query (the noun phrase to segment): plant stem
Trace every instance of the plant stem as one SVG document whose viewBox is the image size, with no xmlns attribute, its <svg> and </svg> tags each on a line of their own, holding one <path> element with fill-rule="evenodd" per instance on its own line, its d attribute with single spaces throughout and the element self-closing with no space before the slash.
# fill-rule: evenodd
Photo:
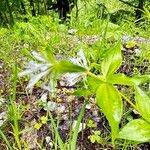
<svg viewBox="0 0 150 150">
<path fill-rule="evenodd" d="M 133 104 L 128 97 L 127 97 L 119 91 L 119 94 L 131 105 L 134 109 L 138 111 L 138 107 L 137 109 L 136 105 Z"/>
<path fill-rule="evenodd" d="M 87 73 L 86 71 L 86 74 L 92 77 L 101 81 L 101 82 L 105 82 L 106 81 L 102 78 L 88 71 Z"/>
</svg>

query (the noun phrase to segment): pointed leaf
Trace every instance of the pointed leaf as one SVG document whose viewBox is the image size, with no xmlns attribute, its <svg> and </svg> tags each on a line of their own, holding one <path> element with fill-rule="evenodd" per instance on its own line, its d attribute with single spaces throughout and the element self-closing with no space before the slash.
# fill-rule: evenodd
<svg viewBox="0 0 150 150">
<path fill-rule="evenodd" d="M 115 138 L 118 133 L 118 128 L 119 124 L 122 114 L 122 101 L 120 96 L 118 92 L 112 85 L 104 83 L 105 84 L 101 84 L 98 89 L 96 93 L 96 102 L 97 104 L 102 110 L 108 120 L 111 127 L 112 136 L 112 140 L 113 142 Z"/>
<path fill-rule="evenodd" d="M 150 124 L 147 122 L 141 119 L 136 119 L 130 122 L 125 126 L 122 128 L 118 135 L 118 138 L 122 138 L 123 139 L 136 141 L 141 142 L 146 142 L 150 141 Z"/>
<path fill-rule="evenodd" d="M 131 86 L 134 85 L 134 82 L 131 80 L 132 79 L 124 74 L 117 73 L 119 74 L 114 74 L 110 76 L 107 80 L 109 83 L 123 85 L 127 85 Z"/>
<path fill-rule="evenodd" d="M 101 68 L 102 66 L 102 72 L 105 77 L 110 75 L 117 71 L 117 70 L 120 66 L 122 62 L 121 49 L 121 45 L 119 42 L 117 45 L 109 50 L 104 59 L 102 62 Z"/>
<path fill-rule="evenodd" d="M 71 150 L 76 150 L 77 143 L 76 145 L 77 141 L 78 135 L 81 122 L 85 112 L 86 104 L 87 104 L 86 101 L 81 109 L 80 114 L 79 114 L 75 128 L 73 129 L 74 131 L 72 135 L 71 146 Z"/>
<path fill-rule="evenodd" d="M 77 89 L 74 93 L 74 95 L 79 96 L 89 96 L 93 94 L 89 89 Z"/>
<path fill-rule="evenodd" d="M 78 65 L 76 65 L 70 62 L 65 60 L 60 60 L 62 61 L 59 61 L 55 67 L 56 70 L 57 68 L 57 71 L 61 73 L 74 72 L 86 72 L 87 70 L 87 69 Z"/>
<path fill-rule="evenodd" d="M 130 79 L 137 85 L 139 85 L 149 80 L 150 79 L 150 75 L 137 75 L 135 76 L 134 76 Z"/>
<path fill-rule="evenodd" d="M 78 72 L 80 73 L 66 73 L 61 76 L 60 81 L 60 85 L 63 86 L 73 86 L 74 85 L 81 80 L 83 76 L 82 73 Z"/>
<path fill-rule="evenodd" d="M 57 138 L 58 142 L 58 144 L 61 150 L 65 150 L 65 144 L 63 142 L 63 140 L 62 140 L 60 135 L 58 131 L 58 128 L 52 115 L 50 111 L 48 111 L 48 113 L 50 117 L 51 125 L 54 130 L 54 133 Z"/>
<path fill-rule="evenodd" d="M 146 95 L 144 91 L 143 91 L 138 87 L 136 87 L 135 97 L 136 103 L 136 105 L 140 114 L 142 115 L 142 117 L 150 123 L 150 98 Z"/>
</svg>

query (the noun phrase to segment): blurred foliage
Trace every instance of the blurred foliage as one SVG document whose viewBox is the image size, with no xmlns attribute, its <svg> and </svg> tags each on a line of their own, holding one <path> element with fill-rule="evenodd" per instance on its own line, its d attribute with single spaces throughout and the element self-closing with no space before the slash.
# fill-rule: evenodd
<svg viewBox="0 0 150 150">
<path fill-rule="evenodd" d="M 110 16 L 110 20 L 114 23 L 120 23 L 120 21 L 124 20 L 128 20 L 139 23 L 140 21 L 144 21 L 148 18 L 144 16 L 146 15 L 147 17 L 150 8 L 149 7 L 149 1 L 147 0 L 111 0 L 113 1 L 105 0 L 91 0 L 93 1 L 85 0 L 79 0 L 76 2 L 76 1 L 74 2 L 75 8 L 74 6 L 75 11 L 72 12 L 76 15 L 76 19 L 84 6 L 87 7 L 92 6 L 93 11 L 90 12 L 92 16 L 92 12 L 95 17 L 96 13 L 98 17 L 106 19 L 108 15 Z M 55 9 L 55 11 L 58 11 L 59 5 L 58 7 L 58 3 L 56 7 L 56 2 L 57 0 L 28 0 L 4 0 L 6 1 L 0 0 L 0 25 L 5 26 L 13 25 L 15 21 L 22 21 L 26 22 L 30 20 L 32 16 L 49 15 L 53 16 L 54 18 L 58 18 L 57 16 L 52 9 Z M 62 0 L 62 2 L 66 3 L 66 5 L 68 5 L 67 0 L 66 1 Z M 89 4 L 89 6 L 86 5 Z"/>
</svg>

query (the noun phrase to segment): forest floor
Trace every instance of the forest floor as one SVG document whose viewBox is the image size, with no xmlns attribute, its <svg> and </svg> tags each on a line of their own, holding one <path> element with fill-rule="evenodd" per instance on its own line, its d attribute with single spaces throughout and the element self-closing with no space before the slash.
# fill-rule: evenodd
<svg viewBox="0 0 150 150">
<path fill-rule="evenodd" d="M 85 99 L 84 97 L 79 97 L 72 95 L 77 88 L 77 86 L 66 86 L 65 83 L 62 87 L 58 82 L 58 89 L 55 97 L 48 95 L 47 91 L 37 87 L 34 88 L 32 94 L 25 93 L 27 82 L 25 81 L 20 84 L 18 80 L 17 87 L 17 96 L 16 100 L 18 104 L 22 104 L 28 107 L 23 111 L 21 124 L 24 130 L 22 134 L 27 143 L 31 149 L 36 150 L 40 150 L 38 143 L 42 143 L 46 146 L 47 150 L 49 150 L 53 144 L 51 141 L 51 137 L 53 134 L 48 124 L 44 125 L 38 130 L 34 129 L 34 125 L 41 117 L 46 115 L 46 111 L 43 107 L 42 102 L 46 101 L 49 102 L 50 108 L 54 118 L 59 120 L 59 125 L 58 129 L 61 136 L 64 141 L 68 139 L 68 137 L 70 130 L 70 125 L 75 123 Z M 111 144 L 110 129 L 108 122 L 103 114 L 99 110 L 95 104 L 95 96 L 93 96 L 88 98 L 89 104 L 87 104 L 85 113 L 82 122 L 78 139 L 77 150 L 98 150 L 102 149 L 109 150 L 114 149 Z M 124 46 L 122 50 L 123 58 L 123 63 L 118 72 L 131 76 L 137 68 L 141 74 L 150 74 L 150 63 L 148 60 L 144 60 L 138 64 L 139 58 L 137 54 L 140 50 L 135 44 L 133 47 L 127 48 L 126 45 L 127 41 L 132 39 L 138 42 L 149 42 L 148 40 L 141 38 L 137 38 L 123 37 L 123 44 Z M 9 84 L 7 79 L 9 78 L 11 73 L 9 69 L 5 65 L 3 61 L 0 61 L 0 87 L 1 92 L 0 105 L 5 107 L 0 108 L 0 125 L 4 123 L 6 118 L 7 109 L 5 105 L 6 97 L 4 97 L 8 94 L 9 90 L 8 91 Z M 91 143 L 90 139 L 88 138 L 93 132 L 99 130 L 100 130 L 102 139 L 101 143 Z M 135 144 L 134 146 L 131 144 L 128 145 L 128 149 L 135 150 L 150 150 L 150 143 L 140 144 L 141 145 Z M 97 37 L 86 37 L 81 39 L 89 45 L 97 41 Z M 140 116 L 131 109 L 128 112 L 128 117 L 139 118 Z M 4 150 L 5 149 L 0 139 L 0 150 Z M 119 150 L 123 149 L 123 144 L 115 148 Z M 93 127 L 87 126 L 90 122 L 91 119 Z M 74 38 L 75 44 L 79 39 Z M 148 88 L 147 85 L 143 85 L 143 88 Z M 123 90 L 127 87 L 119 87 Z M 8 124 L 8 133 L 10 128 Z M 128 122 L 128 120 L 125 121 Z"/>
</svg>

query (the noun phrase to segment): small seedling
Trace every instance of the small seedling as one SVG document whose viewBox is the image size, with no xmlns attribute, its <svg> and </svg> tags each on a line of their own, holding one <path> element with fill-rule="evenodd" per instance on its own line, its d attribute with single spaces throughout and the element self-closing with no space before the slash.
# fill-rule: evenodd
<svg viewBox="0 0 150 150">
<path fill-rule="evenodd" d="M 35 127 L 38 131 L 42 126 L 42 124 L 37 122 L 34 126 L 34 129 Z"/>
<path fill-rule="evenodd" d="M 88 139 L 90 139 L 91 143 L 96 143 L 96 142 L 100 144 L 101 142 L 102 144 L 102 139 L 100 135 L 102 133 L 99 131 L 94 131 L 94 133 L 92 135 L 88 136 Z"/>
<path fill-rule="evenodd" d="M 42 116 L 40 119 L 42 124 L 46 124 L 48 120 L 48 117 L 46 116 Z"/>
<path fill-rule="evenodd" d="M 42 116 L 40 119 L 40 121 L 36 122 L 34 126 L 34 129 L 35 127 L 38 131 L 44 124 L 47 124 L 48 118 L 47 116 Z"/>
<path fill-rule="evenodd" d="M 136 46 L 136 42 L 131 40 L 132 41 L 128 41 L 126 47 L 126 48 L 130 48 L 128 49 L 135 47 Z"/>
<path fill-rule="evenodd" d="M 93 128 L 97 126 L 96 125 L 93 120 L 89 120 L 87 124 L 88 129 L 89 128 Z"/>
</svg>

